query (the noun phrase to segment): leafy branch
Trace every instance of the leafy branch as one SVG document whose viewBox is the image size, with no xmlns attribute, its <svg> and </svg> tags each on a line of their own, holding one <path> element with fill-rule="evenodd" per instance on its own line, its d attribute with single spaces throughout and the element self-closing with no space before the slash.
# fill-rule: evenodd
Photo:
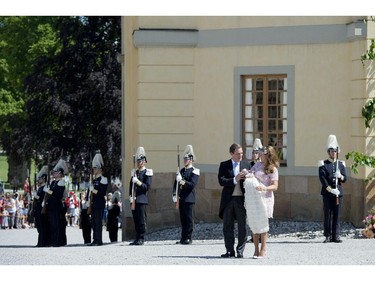
<svg viewBox="0 0 375 281">
<path fill-rule="evenodd" d="M 375 117 L 375 98 L 373 98 L 373 99 L 366 103 L 362 108 L 362 116 L 364 117 L 365 121 L 365 126 L 366 128 L 370 128 L 370 123 Z"/>
<path fill-rule="evenodd" d="M 353 163 L 351 166 L 351 168 L 354 174 L 357 174 L 358 172 L 358 167 L 361 166 L 366 166 L 371 168 L 375 168 L 375 157 L 369 156 L 366 155 L 360 152 L 353 151 L 351 152 L 350 152 L 345 155 L 346 159 L 352 158 L 353 159 Z M 366 178 L 366 183 L 374 178 L 375 178 L 375 176 L 371 176 Z"/>
</svg>

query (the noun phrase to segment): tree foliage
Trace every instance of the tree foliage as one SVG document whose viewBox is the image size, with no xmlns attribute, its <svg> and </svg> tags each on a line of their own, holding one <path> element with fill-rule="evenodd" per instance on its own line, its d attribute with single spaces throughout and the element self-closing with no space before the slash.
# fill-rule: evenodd
<svg viewBox="0 0 375 281">
<path fill-rule="evenodd" d="M 24 161 L 37 154 L 44 159 L 39 164 L 45 164 L 49 158 L 52 166 L 61 156 L 77 169 L 85 168 L 97 150 L 101 151 L 104 160 L 105 170 L 110 175 L 119 175 L 121 170 L 121 65 L 116 61 L 117 54 L 121 52 L 121 17 L 0 17 L 0 140 L 9 157 Z"/>
<path fill-rule="evenodd" d="M 87 163 L 98 149 L 102 153 L 106 170 L 111 175 L 119 175 L 121 167 L 120 163 L 121 149 L 121 67 L 115 58 L 120 51 L 120 17 L 59 17 L 57 23 L 58 38 L 62 48 L 57 54 L 41 56 L 34 62 L 34 70 L 25 80 L 27 100 L 25 109 L 28 115 L 28 119 L 21 135 L 28 137 L 19 140 L 14 143 L 14 149 L 21 146 L 23 153 L 29 154 L 34 149 L 40 154 L 49 154 L 51 159 L 58 160 L 62 152 L 64 157 L 75 167 L 79 167 L 84 158 Z"/>
<path fill-rule="evenodd" d="M 25 124 L 27 117 L 24 111 L 25 102 L 24 87 L 23 81 L 25 76 L 32 72 L 34 59 L 42 55 L 53 53 L 57 50 L 57 39 L 56 35 L 53 31 L 57 17 L 24 17 L 0 17 L 0 141 L 8 156 L 18 160 L 21 162 L 28 157 L 28 155 L 20 154 L 11 150 L 10 148 L 15 136 Z"/>
</svg>

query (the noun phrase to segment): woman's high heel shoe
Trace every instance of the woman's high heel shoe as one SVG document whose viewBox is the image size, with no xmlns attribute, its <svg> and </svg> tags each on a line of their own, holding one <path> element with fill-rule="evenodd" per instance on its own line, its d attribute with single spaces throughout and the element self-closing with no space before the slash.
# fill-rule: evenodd
<svg viewBox="0 0 375 281">
<path fill-rule="evenodd" d="M 260 259 L 262 259 L 266 257 L 266 251 L 260 251 L 260 253 L 257 258 Z"/>
</svg>

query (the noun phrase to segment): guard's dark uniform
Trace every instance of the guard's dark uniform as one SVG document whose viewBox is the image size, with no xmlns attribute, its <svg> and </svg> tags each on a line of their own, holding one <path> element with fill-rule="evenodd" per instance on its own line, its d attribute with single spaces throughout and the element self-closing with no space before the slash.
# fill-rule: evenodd
<svg viewBox="0 0 375 281">
<path fill-rule="evenodd" d="M 327 159 L 327 160 L 319 162 L 319 178 L 322 185 L 321 194 L 323 198 L 324 216 L 324 236 L 329 237 L 331 241 L 338 241 L 340 232 L 339 220 L 342 202 L 343 200 L 342 196 L 343 193 L 341 183 L 345 182 L 347 179 L 345 166 L 345 162 L 338 161 L 338 168 L 343 177 L 342 179 L 337 179 L 338 182 L 336 183 L 335 173 L 336 171 L 337 161 L 333 162 L 331 159 Z M 327 191 L 326 189 L 329 185 L 332 188 L 338 188 L 340 192 L 338 199 L 338 205 L 337 202 L 337 196 Z"/>
<path fill-rule="evenodd" d="M 192 166 L 188 167 L 189 168 L 183 167 L 180 171 L 182 178 L 186 183 L 178 189 L 179 203 L 179 211 L 181 227 L 182 226 L 180 244 L 191 244 L 192 240 L 192 235 L 194 227 L 194 208 L 196 200 L 195 197 L 195 188 L 199 180 L 200 170 Z M 175 179 L 173 190 L 176 190 L 177 181 Z"/>
<path fill-rule="evenodd" d="M 84 244 L 90 244 L 91 242 L 91 225 L 90 216 L 87 212 L 88 208 L 87 204 L 89 199 L 89 188 L 88 190 L 87 188 L 84 202 L 80 201 L 80 228 L 82 229 L 82 233 L 84 241 Z"/>
<path fill-rule="evenodd" d="M 91 217 L 91 222 L 93 230 L 93 240 L 92 244 L 101 245 L 103 244 L 102 236 L 102 232 L 103 224 L 102 222 L 104 213 L 105 203 L 105 198 L 106 192 L 108 185 L 108 180 L 105 176 L 100 176 L 93 180 L 93 188 L 98 191 L 96 194 L 93 193 Z"/>
<path fill-rule="evenodd" d="M 33 209 L 35 221 L 35 223 L 38 233 L 38 241 L 36 246 L 39 247 L 47 247 L 51 245 L 50 236 L 50 226 L 49 226 L 47 214 L 41 214 L 42 208 L 42 203 L 44 199 L 45 193 L 43 189 L 44 189 L 45 185 L 41 185 L 37 190 L 37 194 L 38 198 L 34 197 L 33 202 Z"/>
<path fill-rule="evenodd" d="M 56 180 L 51 183 L 50 187 L 50 191 L 53 193 L 49 195 L 46 203 L 47 205 L 48 220 L 50 225 L 51 243 L 53 247 L 57 247 L 66 245 L 66 241 L 62 241 L 63 231 L 64 231 L 62 223 L 62 214 L 64 217 L 65 225 L 66 223 L 64 209 L 63 197 L 65 189 L 65 182 L 65 179 Z"/>
<path fill-rule="evenodd" d="M 148 204 L 148 198 L 147 193 L 151 186 L 153 173 L 153 170 L 144 167 L 140 170 L 136 170 L 136 176 L 142 184 L 140 185 L 134 184 L 136 191 L 136 199 L 135 210 L 132 210 L 132 213 L 135 226 L 136 236 L 136 240 L 131 244 L 135 245 L 139 245 L 143 244 L 145 234 L 146 230 L 147 218 L 146 207 Z M 130 182 L 129 195 L 132 196 L 132 178 Z"/>
<path fill-rule="evenodd" d="M 111 208 L 108 211 L 107 226 L 107 230 L 109 233 L 109 237 L 111 242 L 117 242 L 118 240 L 118 217 L 120 214 L 120 208 L 118 204 L 112 204 Z"/>
</svg>

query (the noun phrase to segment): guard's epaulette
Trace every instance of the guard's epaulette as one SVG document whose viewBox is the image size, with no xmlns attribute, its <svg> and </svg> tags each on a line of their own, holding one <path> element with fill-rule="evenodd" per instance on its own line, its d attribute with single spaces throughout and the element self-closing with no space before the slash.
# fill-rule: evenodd
<svg viewBox="0 0 375 281">
<path fill-rule="evenodd" d="M 102 176 L 100 182 L 100 183 L 105 185 L 108 184 L 108 179 L 106 177 Z"/>
<path fill-rule="evenodd" d="M 318 167 L 320 167 L 324 165 L 324 160 L 319 160 L 318 163 Z"/>
<path fill-rule="evenodd" d="M 345 168 L 346 166 L 346 165 L 345 161 L 342 161 L 340 160 L 338 161 L 342 163 Z"/>
<path fill-rule="evenodd" d="M 193 172 L 192 170 L 193 174 L 194 174 L 199 176 L 200 174 L 200 169 L 193 167 Z"/>
<path fill-rule="evenodd" d="M 66 187 L 65 186 L 65 180 L 64 179 L 60 179 L 57 185 L 60 186 Z"/>
<path fill-rule="evenodd" d="M 146 175 L 149 176 L 153 176 L 153 170 L 151 169 L 146 169 Z"/>
</svg>

